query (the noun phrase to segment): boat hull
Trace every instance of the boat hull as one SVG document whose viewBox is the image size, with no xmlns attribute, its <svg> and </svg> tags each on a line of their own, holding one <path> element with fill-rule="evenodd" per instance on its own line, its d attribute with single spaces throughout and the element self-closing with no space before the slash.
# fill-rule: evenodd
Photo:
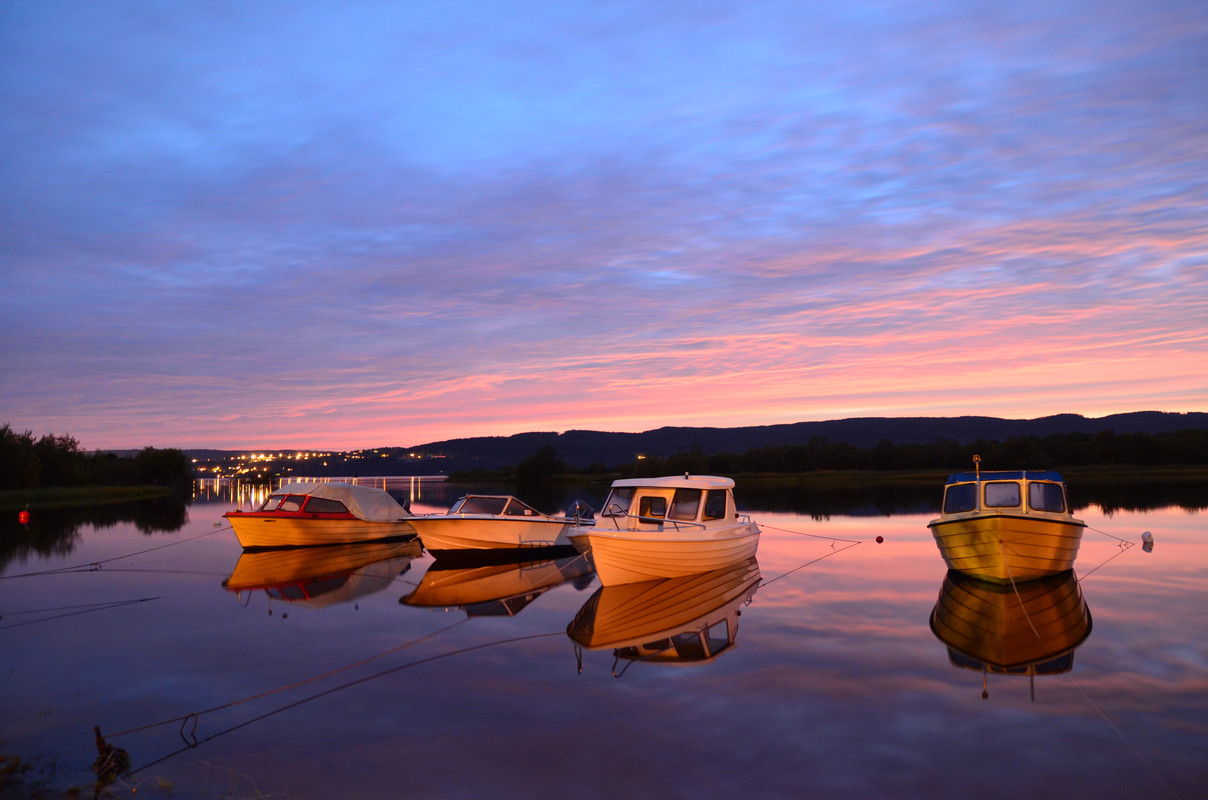
<svg viewBox="0 0 1208 800">
<path fill-rule="evenodd" d="M 287 547 L 341 544 L 397 539 L 415 538 L 416 531 L 408 521 L 379 522 L 356 519 L 315 519 L 299 517 L 260 515 L 249 513 L 229 513 L 224 515 L 244 550 Z"/>
<path fill-rule="evenodd" d="M 412 523 L 425 549 L 436 555 L 474 551 L 516 551 L 543 548 L 571 547 L 567 534 L 572 527 L 571 523 L 555 520 L 520 518 L 513 519 L 494 517 L 479 518 L 459 517 L 416 517 Z"/>
<path fill-rule="evenodd" d="M 692 532 L 676 535 L 661 531 L 608 530 L 600 528 L 593 530 L 578 529 L 568 537 L 578 550 L 589 554 L 602 585 L 608 586 L 667 578 L 681 577 L 721 569 L 756 557 L 760 532 L 754 523 L 749 522 L 711 531 L 697 539 Z"/>
<path fill-rule="evenodd" d="M 981 514 L 946 520 L 933 520 L 929 525 L 943 558 L 949 569 L 990 581 L 1003 583 L 1027 581 L 1067 571 L 1073 568 L 1086 523 L 1071 517 L 1055 518 L 1036 515 Z"/>
</svg>

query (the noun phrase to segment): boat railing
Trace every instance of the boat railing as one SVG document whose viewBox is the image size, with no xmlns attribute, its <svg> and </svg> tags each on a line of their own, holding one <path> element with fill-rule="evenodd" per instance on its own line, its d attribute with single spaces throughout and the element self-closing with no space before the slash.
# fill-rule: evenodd
<svg viewBox="0 0 1208 800">
<path fill-rule="evenodd" d="M 618 520 L 622 518 L 629 520 L 634 520 L 642 524 L 654 524 L 666 526 L 671 526 L 674 531 L 683 528 L 707 528 L 705 524 L 699 522 L 631 514 L 615 505 L 600 513 L 600 518 L 607 518 L 612 520 L 615 528 L 620 531 L 621 527 Z"/>
</svg>

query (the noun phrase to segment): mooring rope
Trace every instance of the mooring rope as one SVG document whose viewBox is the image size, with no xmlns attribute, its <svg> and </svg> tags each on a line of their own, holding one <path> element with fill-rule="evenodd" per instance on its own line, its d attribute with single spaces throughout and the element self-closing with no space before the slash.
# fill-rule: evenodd
<svg viewBox="0 0 1208 800">
<path fill-rule="evenodd" d="M 36 614 L 63 611 L 67 612 L 37 619 L 0 626 L 0 630 L 4 630 L 48 621 L 71 616 L 146 602 L 161 599 L 159 596 L 142 598 L 50 608 L 3 612 L 5 616 L 26 614 Z"/>
<path fill-rule="evenodd" d="M 556 636 L 565 636 L 564 632 L 533 634 L 478 644 L 443 653 L 425 657 L 370 675 L 362 677 L 298 700 L 232 726 L 200 740 L 194 739 L 185 746 L 126 773 L 126 777 L 132 776 L 182 753 L 232 732 L 280 713 L 358 685 L 398 672 L 458 655 L 501 645 Z M 183 723 L 187 723 L 194 714 L 176 719 L 182 720 L 182 737 L 183 735 Z"/>
<path fill-rule="evenodd" d="M 195 536 L 121 555 L 84 564 L 55 568 L 32 572 L 0 576 L 1 580 L 59 574 L 100 571 L 105 564 L 191 542 L 231 529 L 228 524 Z"/>
<path fill-rule="evenodd" d="M 1106 532 L 1089 525 L 1085 527 L 1090 530 L 1108 537 L 1127 545 L 1132 546 L 1134 543 L 1122 538 Z"/>
<path fill-rule="evenodd" d="M 835 541 L 849 542 L 855 544 L 863 543 L 859 540 L 846 539 L 837 537 L 806 533 L 789 529 L 780 528 L 760 523 L 759 526 L 761 530 L 775 530 L 800 536 L 820 539 L 834 542 Z"/>
<path fill-rule="evenodd" d="M 327 678 L 357 667 L 423 642 L 468 621 L 468 617 L 442 628 L 384 651 L 319 675 L 307 678 L 263 692 L 199 711 L 190 713 L 134 728 L 108 734 L 112 738 L 175 723 L 186 723 L 191 719 L 195 720 L 206 714 L 229 708 L 266 697 Z"/>
</svg>

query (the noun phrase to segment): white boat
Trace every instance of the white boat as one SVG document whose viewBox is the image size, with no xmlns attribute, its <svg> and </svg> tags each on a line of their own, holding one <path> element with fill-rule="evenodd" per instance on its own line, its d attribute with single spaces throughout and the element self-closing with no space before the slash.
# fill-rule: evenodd
<svg viewBox="0 0 1208 800">
<path fill-rule="evenodd" d="M 250 512 L 236 510 L 223 514 L 244 549 L 340 544 L 415 537 L 416 530 L 410 525 L 410 513 L 383 489 L 340 483 L 292 483 L 273 491 L 260 507 Z"/>
<path fill-rule="evenodd" d="M 733 496 L 734 481 L 726 477 L 682 475 L 669 477 L 616 480 L 594 527 L 579 526 L 569 533 L 570 542 L 581 552 L 588 553 L 603 586 L 684 576 L 724 568 L 755 557 L 761 529 L 747 516 L 737 514 Z"/>
<path fill-rule="evenodd" d="M 555 516 L 544 514 L 511 495 L 467 495 L 456 502 L 448 513 L 416 516 L 410 520 L 426 550 L 438 558 L 457 554 L 559 548 L 572 549 L 567 534 L 573 526 L 589 524 L 589 510 L 580 512 L 582 516 Z"/>
<path fill-rule="evenodd" d="M 928 523 L 943 558 L 949 568 L 981 579 L 1004 583 L 1027 581 L 1073 569 L 1086 523 L 1071 515 L 1061 474 L 1051 471 L 981 471 L 979 467 L 975 472 L 951 474 L 945 487 L 941 516 Z"/>
</svg>

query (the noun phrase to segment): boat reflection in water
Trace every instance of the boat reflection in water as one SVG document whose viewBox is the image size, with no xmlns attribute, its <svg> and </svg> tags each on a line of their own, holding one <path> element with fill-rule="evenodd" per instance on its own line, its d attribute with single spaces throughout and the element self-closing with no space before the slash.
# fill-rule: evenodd
<svg viewBox="0 0 1208 800">
<path fill-rule="evenodd" d="M 688 576 L 600 587 L 587 601 L 568 626 L 567 634 L 575 643 L 581 672 L 581 648 L 592 650 L 612 649 L 616 658 L 612 674 L 618 677 L 635 661 L 669 664 L 700 664 L 710 662 L 731 648 L 735 641 L 741 607 L 750 602 L 760 584 L 761 576 L 756 558 L 751 558 L 726 568 Z M 622 658 L 628 662 L 618 673 L 617 665 Z"/>
<path fill-rule="evenodd" d="M 410 569 L 411 561 L 423 554 L 420 542 L 414 540 L 405 542 L 375 542 L 244 552 L 240 557 L 232 574 L 222 584 L 231 592 L 264 590 L 271 598 L 313 607 L 320 607 L 347 602 L 386 589 L 401 574 Z"/>
<path fill-rule="evenodd" d="M 985 582 L 950 569 L 944 581 L 930 621 L 932 632 L 947 646 L 950 662 L 957 667 L 990 673 L 1010 675 L 1028 675 L 1031 679 L 1034 700 L 1034 676 L 1065 673 L 1072 669 L 1074 652 L 1090 635 L 1093 622 L 1074 572 L 1070 571 L 1012 586 Z M 989 697 L 983 678 L 983 698 Z"/>
<path fill-rule="evenodd" d="M 469 617 L 486 616 L 513 616 L 542 594 L 563 583 L 572 582 L 579 588 L 586 588 L 594 573 L 586 556 L 576 553 L 559 558 L 535 561 L 501 560 L 497 557 L 481 560 L 465 557 L 450 561 L 437 560 L 431 565 L 415 590 L 400 599 L 401 604 L 422 607 L 448 608 L 461 607 Z"/>
</svg>

